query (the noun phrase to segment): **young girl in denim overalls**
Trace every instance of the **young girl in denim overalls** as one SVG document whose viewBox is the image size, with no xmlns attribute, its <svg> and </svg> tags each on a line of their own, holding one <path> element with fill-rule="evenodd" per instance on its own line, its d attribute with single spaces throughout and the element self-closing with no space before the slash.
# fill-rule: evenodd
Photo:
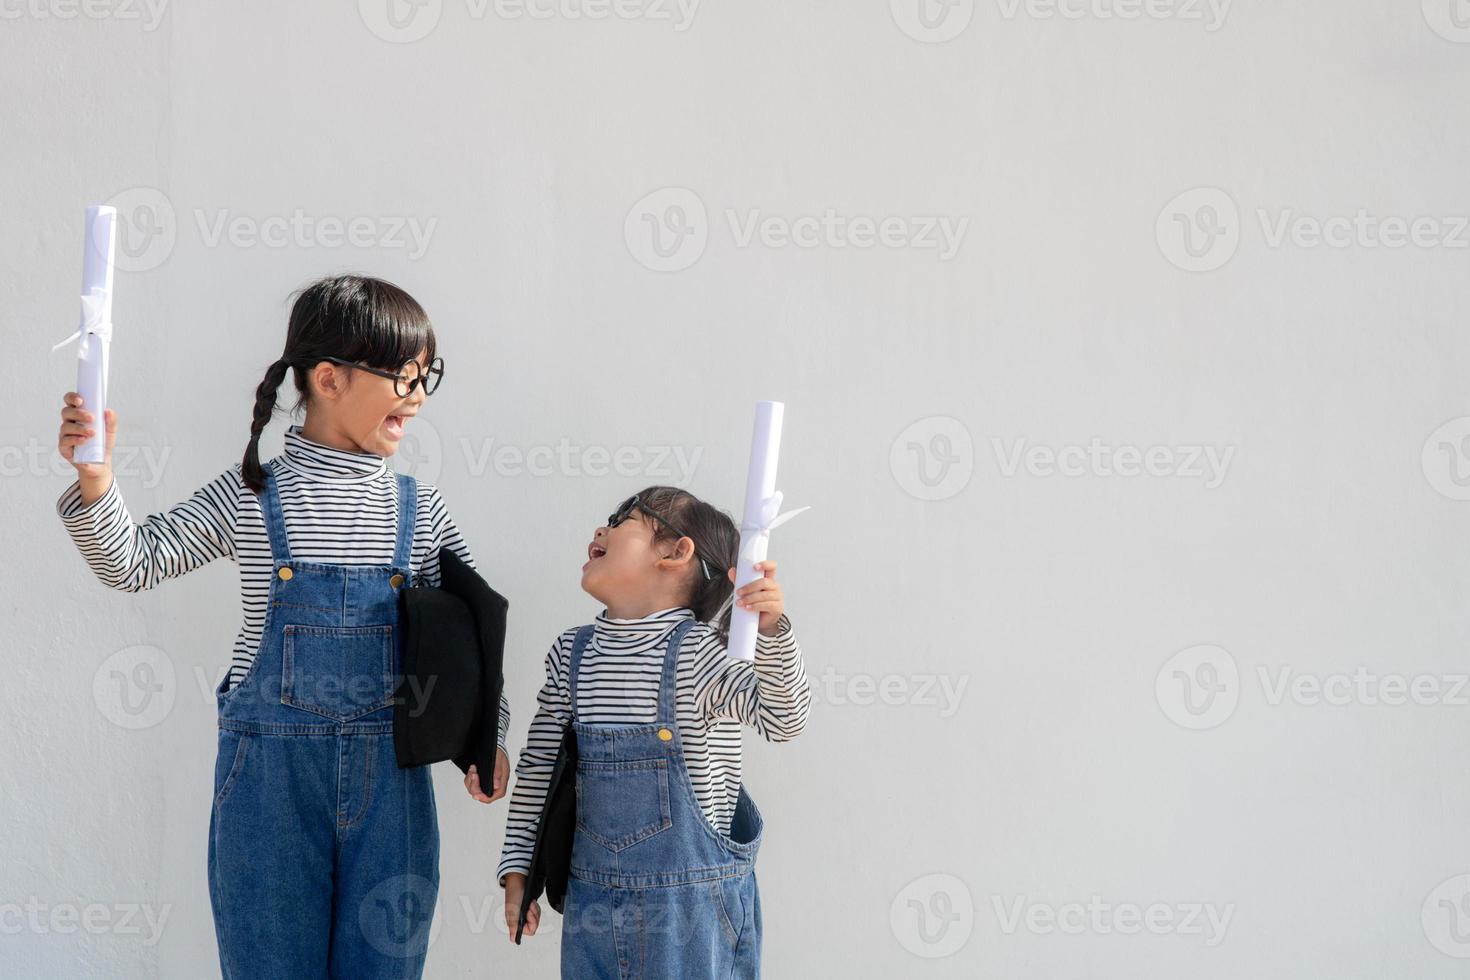
<svg viewBox="0 0 1470 980">
<path fill-rule="evenodd" d="M 344 276 L 319 281 L 303 291 L 293 305 L 285 348 L 258 388 L 245 460 L 171 510 L 134 525 L 111 478 L 111 452 L 118 428 L 112 411 L 106 413 L 107 462 L 76 465 L 80 476 L 57 508 L 97 575 L 111 587 L 136 592 L 225 556 L 239 563 L 246 619 L 233 664 L 217 691 L 219 732 L 208 853 L 209 881 L 223 976 L 227 978 L 420 977 L 439 881 L 437 819 L 429 768 L 398 769 L 392 739 L 392 706 L 400 657 L 399 592 L 415 579 L 437 585 L 440 545 L 470 557 L 436 490 L 390 470 L 385 462 L 443 373 L 432 328 L 421 307 L 407 293 L 381 280 Z M 285 454 L 261 466 L 257 440 L 275 409 L 277 390 L 290 373 L 306 410 L 304 424 L 287 433 Z M 93 432 L 96 420 L 73 392 L 66 399 L 58 448 L 66 458 Z M 502 750 L 493 788 L 502 795 L 509 768 Z"/>
<path fill-rule="evenodd" d="M 793 738 L 804 728 L 810 699 L 802 659 L 787 619 L 774 561 L 757 564 L 765 576 L 731 596 L 739 534 L 730 517 L 680 489 L 653 486 L 628 499 L 593 535 L 582 570 L 582 588 L 607 607 L 594 624 L 564 632 L 546 657 L 547 678 L 518 768 L 501 868 L 508 930 L 513 938 L 541 810 L 563 732 L 570 724 L 578 743 L 576 827 L 563 923 L 560 973 L 569 980 L 751 978 L 759 975 L 763 923 L 754 867 L 763 832 L 763 819 L 740 779 L 740 728 L 749 725 L 774 742 Z M 731 600 L 760 614 L 755 662 L 732 659 L 724 650 L 729 617 L 716 624 Z M 541 911 L 533 903 L 524 933 L 535 935 Z"/>
</svg>

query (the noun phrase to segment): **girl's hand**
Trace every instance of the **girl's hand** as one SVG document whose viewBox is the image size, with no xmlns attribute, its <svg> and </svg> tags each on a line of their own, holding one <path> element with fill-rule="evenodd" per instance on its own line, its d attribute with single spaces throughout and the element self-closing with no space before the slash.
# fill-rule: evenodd
<svg viewBox="0 0 1470 980">
<path fill-rule="evenodd" d="M 93 502 L 105 493 L 112 480 L 112 456 L 117 430 L 116 416 L 112 410 L 105 410 L 105 450 L 103 463 L 79 463 L 74 460 L 75 448 L 96 434 L 96 416 L 84 408 L 82 396 L 75 392 L 68 392 L 64 397 L 58 441 L 58 449 L 61 455 L 77 469 L 82 492 L 82 502 L 84 506 Z"/>
<path fill-rule="evenodd" d="M 525 874 L 516 872 L 506 874 L 504 892 L 504 914 L 509 938 L 514 944 L 519 917 L 519 911 L 523 898 L 527 878 Z M 524 936 L 534 935 L 538 929 L 540 913 L 539 902 L 533 901 L 528 908 L 526 924 L 523 931 Z"/>
<path fill-rule="evenodd" d="M 497 749 L 495 771 L 493 775 L 493 792 L 487 796 L 482 789 L 477 767 L 472 764 L 464 779 L 465 787 L 471 796 L 479 802 L 490 804 L 505 795 L 509 772 L 509 762 L 505 751 Z"/>
<path fill-rule="evenodd" d="M 759 612 L 759 632 L 770 637 L 778 632 L 777 626 L 784 611 L 784 598 L 780 584 L 775 580 L 776 562 L 767 560 L 756 563 L 754 568 L 765 576 L 735 591 L 736 606 Z M 735 580 L 736 571 L 733 567 L 728 573 L 733 584 Z"/>
</svg>

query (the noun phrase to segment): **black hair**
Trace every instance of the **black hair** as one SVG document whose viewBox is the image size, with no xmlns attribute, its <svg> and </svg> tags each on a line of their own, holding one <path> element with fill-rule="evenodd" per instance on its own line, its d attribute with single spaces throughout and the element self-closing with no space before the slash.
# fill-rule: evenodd
<svg viewBox="0 0 1470 980">
<path fill-rule="evenodd" d="M 736 524 L 727 513 L 681 489 L 667 486 L 652 486 L 638 492 L 639 511 L 653 517 L 654 540 L 676 541 L 679 535 L 660 517 L 665 519 L 694 542 L 696 557 L 691 563 L 690 592 L 687 603 L 701 622 L 714 622 L 722 638 L 728 639 L 730 616 L 729 602 L 734 588 L 727 574 L 737 563 L 740 535 Z M 700 567 L 700 558 L 708 568 L 708 579 Z"/>
<path fill-rule="evenodd" d="M 289 370 L 293 371 L 298 396 L 291 410 L 296 411 L 310 398 L 309 372 L 324 359 L 332 357 L 387 370 L 396 370 L 425 351 L 430 362 L 436 357 L 436 342 L 431 322 L 422 307 L 404 290 L 383 280 L 358 275 L 342 275 L 318 279 L 297 292 L 291 310 L 285 347 L 280 358 L 269 367 L 256 390 L 250 438 L 242 463 L 242 480 L 258 495 L 265 487 L 265 474 L 259 459 L 258 442 L 275 409 L 277 393 Z"/>
</svg>

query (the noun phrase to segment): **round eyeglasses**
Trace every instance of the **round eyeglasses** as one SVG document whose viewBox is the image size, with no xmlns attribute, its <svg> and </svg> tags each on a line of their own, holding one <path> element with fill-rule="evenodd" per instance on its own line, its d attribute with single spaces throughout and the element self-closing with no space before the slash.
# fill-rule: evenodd
<svg viewBox="0 0 1470 980">
<path fill-rule="evenodd" d="M 422 384 L 426 396 L 432 395 L 442 381 L 443 373 L 443 357 L 437 357 L 431 362 L 426 370 L 420 368 L 419 361 L 408 361 L 399 372 L 388 371 L 334 357 L 324 357 L 319 359 L 393 380 L 395 393 L 399 398 L 407 398 Z"/>
</svg>

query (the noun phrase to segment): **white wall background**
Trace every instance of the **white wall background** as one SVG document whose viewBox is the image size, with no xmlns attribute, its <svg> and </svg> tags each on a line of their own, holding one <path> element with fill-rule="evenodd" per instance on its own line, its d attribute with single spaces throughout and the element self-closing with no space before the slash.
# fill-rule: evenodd
<svg viewBox="0 0 1470 980">
<path fill-rule="evenodd" d="M 53 450 L 60 397 L 75 382 L 71 353 L 47 353 L 76 323 L 83 205 L 113 200 L 128 223 L 117 289 L 114 400 L 121 422 L 118 480 L 137 519 L 179 501 L 240 457 L 256 381 L 282 347 L 289 292 L 317 275 L 353 269 L 397 280 L 425 303 L 440 334 L 448 380 L 414 427 L 416 474 L 439 484 L 489 577 L 514 600 L 507 670 L 518 750 L 550 638 L 596 611 L 576 587 L 582 542 L 614 502 L 644 483 L 680 479 L 657 447 L 698 455 L 690 489 L 737 507 L 754 400 L 789 402 L 781 482 L 793 504 L 816 504 L 775 543 L 819 702 L 807 734 L 789 746 L 748 745 L 748 781 L 771 822 L 760 865 L 770 977 L 1458 978 L 1470 953 L 1470 690 L 1465 689 L 1470 577 L 1470 342 L 1467 338 L 1470 7 L 1464 0 L 1244 0 L 1212 8 L 1206 0 L 910 0 L 810 3 L 553 0 L 441 0 L 168 4 L 118 0 L 0 0 L 0 317 L 8 366 L 1 429 L 5 683 L 0 685 L 0 975 L 198 978 L 218 970 L 204 873 L 214 730 L 209 696 L 240 621 L 233 566 L 223 562 L 141 596 L 107 593 L 89 574 L 51 509 L 72 475 Z M 496 867 L 505 810 L 471 804 L 451 767 L 439 768 L 444 881 L 429 976 L 555 976 L 557 923 L 517 950 L 500 934 Z M 568 455 L 537 476 L 492 453 L 565 445 Z M 588 447 L 627 451 L 637 474 L 587 475 Z"/>
</svg>

